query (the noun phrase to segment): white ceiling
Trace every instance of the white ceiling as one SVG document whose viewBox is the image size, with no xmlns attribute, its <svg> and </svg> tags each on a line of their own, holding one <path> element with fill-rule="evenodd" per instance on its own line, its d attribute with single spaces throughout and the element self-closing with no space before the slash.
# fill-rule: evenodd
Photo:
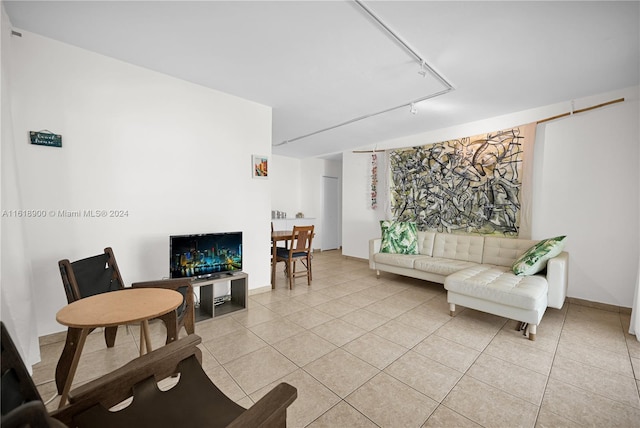
<svg viewBox="0 0 640 428">
<path fill-rule="evenodd" d="M 640 2 L 636 1 L 553 1 L 467 1 L 368 1 L 364 4 L 455 88 L 451 92 L 416 104 L 419 113 L 413 115 L 406 106 L 321 133 L 314 132 L 415 101 L 446 88 L 430 74 L 422 78 L 418 61 L 356 2 L 342 1 L 2 1 L 16 31 L 22 29 L 273 107 L 273 154 L 302 158 L 325 156 L 382 141 L 640 84 Z"/>
</svg>

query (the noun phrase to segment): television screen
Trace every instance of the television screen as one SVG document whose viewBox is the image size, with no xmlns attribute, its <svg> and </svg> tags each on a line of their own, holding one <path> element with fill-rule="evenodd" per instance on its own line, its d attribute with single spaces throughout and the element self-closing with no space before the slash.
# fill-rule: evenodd
<svg viewBox="0 0 640 428">
<path fill-rule="evenodd" d="M 206 278 L 220 276 L 225 273 L 242 270 L 242 232 L 229 232 L 225 233 L 215 233 L 184 235 L 170 235 L 170 278 Z"/>
</svg>

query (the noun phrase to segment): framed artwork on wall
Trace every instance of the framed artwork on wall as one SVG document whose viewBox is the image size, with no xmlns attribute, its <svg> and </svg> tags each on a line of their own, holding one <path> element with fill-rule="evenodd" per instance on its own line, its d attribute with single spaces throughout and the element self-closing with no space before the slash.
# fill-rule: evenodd
<svg viewBox="0 0 640 428">
<path fill-rule="evenodd" d="M 252 155 L 252 178 L 268 179 L 268 157 L 260 155 Z"/>
</svg>

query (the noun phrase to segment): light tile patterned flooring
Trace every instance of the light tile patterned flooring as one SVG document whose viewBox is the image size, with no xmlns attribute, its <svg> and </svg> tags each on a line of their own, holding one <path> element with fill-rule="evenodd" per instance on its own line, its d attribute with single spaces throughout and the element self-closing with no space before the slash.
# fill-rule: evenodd
<svg viewBox="0 0 640 428">
<path fill-rule="evenodd" d="M 248 311 L 197 323 L 195 332 L 202 337 L 203 365 L 210 378 L 231 398 L 247 408 L 280 381 L 295 385 L 299 395 L 288 411 L 288 427 L 536 427 L 583 426 L 608 427 L 640 427 L 640 342 L 627 333 L 630 315 L 567 302 L 562 310 L 548 309 L 540 325 L 536 341 L 530 341 L 514 329 L 517 322 L 460 307 L 456 318 L 449 317 L 444 286 L 387 274 L 378 279 L 365 261 L 344 258 L 338 250 L 314 253 L 312 286 L 308 287 L 301 278 L 290 292 L 279 265 L 276 290 L 250 296 Z M 115 369 L 138 355 L 137 327 L 120 328 L 115 348 L 107 349 L 99 332 L 89 336 L 74 383 L 75 386 Z M 55 396 L 54 375 L 56 363 L 62 349 L 64 333 L 41 338 L 42 362 L 34 367 L 34 379 L 45 399 Z M 154 348 L 164 342 L 164 326 L 152 322 Z M 57 407 L 58 398 L 52 398 L 49 408 Z"/>
</svg>

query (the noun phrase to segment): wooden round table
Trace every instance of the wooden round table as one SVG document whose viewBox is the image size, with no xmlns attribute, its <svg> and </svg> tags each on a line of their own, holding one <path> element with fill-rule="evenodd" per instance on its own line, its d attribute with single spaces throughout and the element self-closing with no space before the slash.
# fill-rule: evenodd
<svg viewBox="0 0 640 428">
<path fill-rule="evenodd" d="M 148 324 L 148 320 L 173 311 L 183 302 L 183 296 L 177 291 L 159 288 L 127 288 L 119 290 L 100 294 L 80 299 L 62 308 L 56 315 L 56 319 L 59 323 L 69 327 L 67 341 L 56 370 L 56 381 L 64 379 L 60 408 L 66 403 L 69 392 L 86 338 L 91 330 L 101 327 L 109 327 L 132 323 L 140 322 L 140 356 L 146 351 L 151 351 L 151 345 Z M 72 354 L 72 358 L 67 357 Z"/>
</svg>

